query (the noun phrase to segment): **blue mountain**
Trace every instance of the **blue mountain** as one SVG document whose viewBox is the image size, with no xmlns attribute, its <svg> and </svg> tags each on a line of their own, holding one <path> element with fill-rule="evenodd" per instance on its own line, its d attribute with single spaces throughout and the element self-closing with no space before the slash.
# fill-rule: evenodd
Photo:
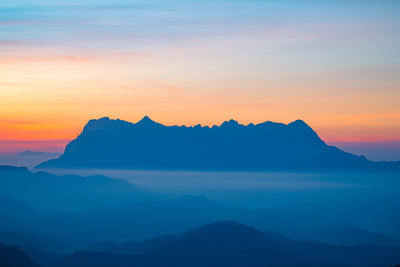
<svg viewBox="0 0 400 267">
<path fill-rule="evenodd" d="M 80 266 L 105 266 L 200 266 L 277 266 L 284 267 L 288 266 L 295 267 L 328 266 L 332 267 L 365 266 L 373 267 L 388 266 L 400 260 L 400 247 L 378 246 L 337 246 L 324 244 L 316 242 L 298 242 L 276 234 L 266 234 L 246 225 L 232 221 L 218 221 L 183 233 L 179 235 L 159 238 L 146 241 L 143 243 L 151 243 L 151 246 L 137 244 L 133 246 L 133 253 L 115 251 L 111 252 L 107 249 L 106 251 L 78 251 L 60 258 L 49 266 L 61 267 Z M 137 250 L 138 247 L 148 247 L 144 250 Z"/>
<path fill-rule="evenodd" d="M 197 125 L 193 127 L 181 126 L 166 126 L 156 122 L 146 116 L 136 124 L 117 119 L 113 120 L 106 117 L 96 120 L 90 120 L 84 128 L 81 134 L 66 146 L 64 154 L 57 158 L 39 164 L 37 168 L 109 168 L 132 169 L 164 169 L 187 170 L 338 170 L 379 168 L 384 169 L 393 168 L 392 164 L 382 164 L 371 162 L 364 157 L 347 153 L 333 146 L 327 145 L 317 134 L 314 130 L 303 121 L 297 120 L 288 124 L 276 123 L 268 121 L 263 123 L 243 125 L 233 120 L 226 121 L 219 126 L 212 127 Z M 395 166 L 398 170 L 399 163 Z"/>
<path fill-rule="evenodd" d="M 76 175 L 69 175 L 57 176 L 43 171 L 33 172 L 24 167 L 17 167 L 0 165 L 0 208 L 2 208 L 2 197 L 7 197 L 28 203 L 33 206 L 48 210 L 61 211 L 71 211 L 84 210 L 100 206 L 105 206 L 118 204 L 129 203 L 149 198 L 150 194 L 138 187 L 122 179 L 114 179 L 104 176 L 99 175 L 84 177 Z"/>
<path fill-rule="evenodd" d="M 8 247 L 0 244 L 0 266 L 7 267 L 39 267 L 39 265 L 31 259 L 22 251 L 17 247 L 13 246 Z"/>
</svg>

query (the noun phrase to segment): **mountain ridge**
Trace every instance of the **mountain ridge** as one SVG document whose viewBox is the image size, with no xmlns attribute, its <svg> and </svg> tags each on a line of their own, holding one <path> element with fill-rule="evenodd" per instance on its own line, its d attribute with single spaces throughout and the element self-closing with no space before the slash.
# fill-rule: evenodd
<svg viewBox="0 0 400 267">
<path fill-rule="evenodd" d="M 107 117 L 89 121 L 79 136 L 67 145 L 63 154 L 58 158 L 41 163 L 35 168 L 77 168 L 165 169 L 188 170 L 340 170 L 363 169 L 388 169 L 387 164 L 376 164 L 362 156 L 358 156 L 342 151 L 336 147 L 327 145 L 309 125 L 300 119 L 287 124 L 268 121 L 261 123 L 243 125 L 234 120 L 225 121 L 219 126 L 215 125 L 211 127 L 198 124 L 194 126 L 166 126 L 152 120 L 146 115 L 141 121 L 133 123 L 118 119 L 114 120 Z M 389 166 L 399 169 L 400 165 L 395 163 Z"/>
<path fill-rule="evenodd" d="M 3 198 L 9 198 L 16 199 L 23 202 L 46 209 L 60 211 L 64 209 L 80 210 L 101 205 L 108 205 L 112 203 L 123 203 L 128 200 L 133 202 L 138 199 L 146 199 L 150 197 L 150 193 L 143 189 L 122 179 L 115 179 L 100 175 L 83 176 L 75 175 L 65 175 L 59 176 L 43 171 L 34 172 L 25 167 L 4 166 L 0 164 L 0 200 Z"/>
<path fill-rule="evenodd" d="M 290 239 L 275 233 L 263 233 L 254 228 L 238 222 L 229 220 L 224 220 L 206 224 L 181 233 L 167 237 L 163 236 L 137 243 L 130 243 L 134 247 L 147 247 L 143 250 L 134 249 L 129 253 L 118 253 L 118 251 L 103 250 L 78 250 L 61 258 L 49 266 L 283 266 L 330 266 L 334 267 L 355 266 L 387 266 L 399 260 L 399 247 L 379 246 L 344 246 L 332 245 L 316 242 L 303 242 Z"/>
</svg>

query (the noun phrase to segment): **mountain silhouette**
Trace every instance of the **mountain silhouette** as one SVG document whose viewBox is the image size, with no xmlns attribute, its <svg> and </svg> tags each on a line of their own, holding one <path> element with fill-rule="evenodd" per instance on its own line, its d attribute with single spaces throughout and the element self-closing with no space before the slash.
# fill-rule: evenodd
<svg viewBox="0 0 400 267">
<path fill-rule="evenodd" d="M 0 196 L 12 198 L 43 209 L 59 211 L 71 210 L 83 210 L 104 205 L 112 205 L 141 200 L 148 198 L 149 194 L 143 190 L 124 180 L 120 179 L 114 179 L 104 176 L 99 175 L 84 177 L 76 175 L 69 175 L 57 176 L 43 171 L 33 172 L 24 167 L 17 167 L 0 165 Z"/>
<path fill-rule="evenodd" d="M 84 128 L 81 134 L 66 146 L 64 154 L 57 158 L 39 164 L 36 168 L 109 168 L 132 169 L 165 169 L 188 170 L 330 170 L 351 169 L 392 168 L 391 164 L 377 164 L 368 160 L 364 157 L 347 153 L 322 141 L 314 130 L 300 119 L 288 124 L 276 123 L 268 121 L 263 123 L 243 125 L 233 120 L 226 121 L 219 126 L 212 127 L 197 125 L 193 127 L 179 126 L 166 126 L 156 122 L 146 116 L 136 124 L 117 119 L 113 120 L 106 117 L 96 120 L 90 120 Z"/>
<path fill-rule="evenodd" d="M 161 239 L 161 244 L 157 245 L 154 250 L 142 253 L 130 254 L 124 254 L 105 252 L 76 252 L 67 256 L 58 262 L 53 266 L 164 266 L 316 266 L 284 248 L 271 241 L 262 233 L 245 225 L 231 221 L 222 221 L 203 226 L 192 230 L 177 236 L 166 241 Z"/>
<path fill-rule="evenodd" d="M 34 151 L 27 150 L 17 154 L 0 154 L 0 164 L 2 165 L 23 166 L 31 168 L 44 161 L 45 161 L 59 157 L 62 153 L 50 153 L 35 151 Z"/>
<path fill-rule="evenodd" d="M 185 233 L 168 245 L 158 249 L 151 253 L 152 257 L 147 261 L 154 261 L 150 265 L 155 266 L 160 260 L 171 263 L 170 266 L 296 266 L 305 266 L 307 262 L 297 255 L 282 247 L 271 240 L 267 236 L 253 228 L 247 226 L 243 224 L 232 221 L 219 221 L 221 222 L 212 223 Z"/>
<path fill-rule="evenodd" d="M 77 251 L 62 258 L 51 265 L 60 267 L 75 266 L 198 266 L 278 266 L 282 267 L 289 266 L 333 266 L 337 267 L 352 266 L 388 266 L 400 260 L 400 248 L 384 246 L 342 246 L 330 245 L 314 242 L 298 242 L 273 233 L 266 234 L 246 225 L 232 221 L 218 221 L 186 232 L 174 237 L 152 239 L 152 249 L 142 251 L 132 250 L 136 253 L 127 254 L 118 252 L 96 251 Z"/>
</svg>

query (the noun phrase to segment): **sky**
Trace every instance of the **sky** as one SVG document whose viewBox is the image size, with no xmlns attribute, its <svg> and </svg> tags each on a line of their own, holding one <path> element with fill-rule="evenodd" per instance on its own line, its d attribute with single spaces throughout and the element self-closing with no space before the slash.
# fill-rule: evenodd
<svg viewBox="0 0 400 267">
<path fill-rule="evenodd" d="M 62 151 L 66 143 L 78 135 L 88 120 L 105 116 L 136 122 L 147 114 L 154 120 L 167 125 L 217 125 L 232 118 L 244 124 L 262 122 L 267 120 L 286 123 L 299 119 L 306 121 L 328 143 L 353 147 L 382 145 L 381 149 L 392 149 L 396 143 L 400 152 L 400 21 L 400 1 L 256 0 L 165 0 L 159 1 L 107 0 L 63 0 L 59 1 L 29 0 L 1 0 L 0 5 L 0 154 L 25 150 Z"/>
</svg>

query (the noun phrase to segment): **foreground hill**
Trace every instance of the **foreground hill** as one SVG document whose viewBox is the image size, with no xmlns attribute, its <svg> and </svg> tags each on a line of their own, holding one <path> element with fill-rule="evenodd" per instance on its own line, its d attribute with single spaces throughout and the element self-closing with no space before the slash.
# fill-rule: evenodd
<svg viewBox="0 0 400 267">
<path fill-rule="evenodd" d="M 388 168 L 392 168 L 395 164 L 377 164 L 369 161 L 364 157 L 347 153 L 333 146 L 329 146 L 319 138 L 315 131 L 304 122 L 300 120 L 287 124 L 268 122 L 257 124 L 242 125 L 233 120 L 227 121 L 219 126 L 205 127 L 198 125 L 194 127 L 178 126 L 165 126 L 152 120 L 145 116 L 141 121 L 134 123 L 106 118 L 89 121 L 79 136 L 68 144 L 63 155 L 58 158 L 41 163 L 37 168 L 111 168 L 134 169 L 181 169 L 204 170 L 332 170 Z"/>
<path fill-rule="evenodd" d="M 23 252 L 17 247 L 11 246 L 13 247 L 10 247 L 4 246 L 0 244 L 0 266 L 5 267 L 39 267 L 39 265 L 32 260 Z"/>
<path fill-rule="evenodd" d="M 53 266 L 144 266 L 282 266 L 338 266 L 388 266 L 400 261 L 400 247 L 356 246 L 336 246 L 319 243 L 301 242 L 294 241 L 275 234 L 265 234 L 245 225 L 231 221 L 223 221 L 209 224 L 177 236 L 159 239 L 159 244 L 153 239 L 149 249 L 130 254 L 114 252 L 100 251 L 95 252 L 81 251 L 66 256 L 55 262 Z"/>
</svg>

